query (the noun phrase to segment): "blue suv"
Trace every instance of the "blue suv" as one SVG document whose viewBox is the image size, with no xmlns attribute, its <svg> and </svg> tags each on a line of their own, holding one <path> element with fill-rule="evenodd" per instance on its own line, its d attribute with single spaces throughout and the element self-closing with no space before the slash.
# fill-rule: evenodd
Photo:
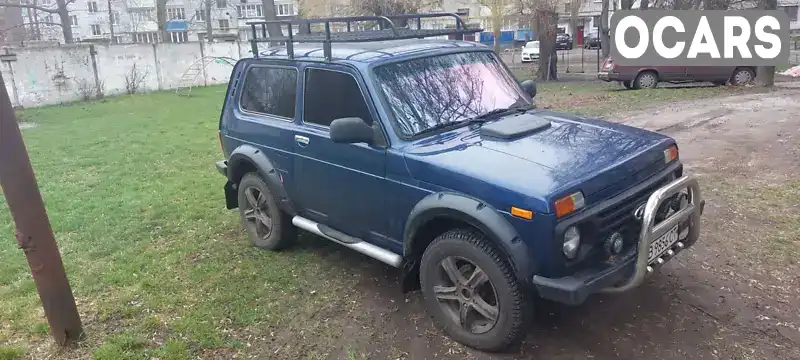
<svg viewBox="0 0 800 360">
<path fill-rule="evenodd" d="M 456 39 L 470 31 L 456 14 L 418 14 L 405 16 L 341 18 L 276 22 L 289 29 L 287 38 L 259 38 L 273 22 L 252 23 L 254 57 L 240 60 L 232 72 L 220 120 L 219 134 L 225 158 L 215 166 L 226 179 L 224 190 L 227 209 L 237 208 L 253 245 L 275 251 L 293 244 L 299 228 L 403 270 L 403 290 L 421 289 L 427 309 L 438 326 L 453 339 L 474 348 L 490 351 L 501 350 L 522 338 L 534 296 L 577 306 L 593 293 L 622 293 L 641 284 L 645 277 L 697 241 L 703 202 L 696 178 L 684 174 L 675 141 L 671 137 L 619 124 L 537 109 L 532 103 L 537 89 L 532 81 L 518 82 L 490 47 Z M 455 18 L 455 28 L 423 29 L 421 20 L 434 17 Z M 282 40 L 285 44 L 259 52 L 258 43 Z M 432 36 L 449 36 L 454 39 L 423 39 Z"/>
</svg>

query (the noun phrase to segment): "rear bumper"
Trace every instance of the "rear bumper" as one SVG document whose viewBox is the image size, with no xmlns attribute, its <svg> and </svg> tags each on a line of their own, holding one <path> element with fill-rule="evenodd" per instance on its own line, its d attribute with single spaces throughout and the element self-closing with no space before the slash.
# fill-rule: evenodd
<svg viewBox="0 0 800 360">
<path fill-rule="evenodd" d="M 225 160 L 220 160 L 222 161 L 217 161 L 215 164 L 215 166 L 218 172 L 222 175 L 227 177 L 227 161 Z"/>
<path fill-rule="evenodd" d="M 540 297 L 565 304 L 576 305 L 583 303 L 589 295 L 602 292 L 623 292 L 639 286 L 646 276 L 651 274 L 681 251 L 692 246 L 699 236 L 699 225 L 705 202 L 701 197 L 697 182 L 693 177 L 685 176 L 661 187 L 650 196 L 644 209 L 642 230 L 636 247 L 632 249 L 615 262 L 601 264 L 599 268 L 559 278 L 548 278 L 537 275 L 533 277 L 532 282 Z M 688 221 L 685 232 L 669 249 L 649 263 L 648 256 L 651 242 L 667 233 L 674 226 Z M 674 194 L 688 188 L 689 197 L 687 205 L 654 227 L 655 214 L 662 202 Z"/>
<path fill-rule="evenodd" d="M 599 80 L 602 80 L 607 82 L 616 81 L 622 81 L 622 79 L 620 78 L 618 73 L 603 71 L 599 72 L 598 72 L 597 76 Z"/>
</svg>

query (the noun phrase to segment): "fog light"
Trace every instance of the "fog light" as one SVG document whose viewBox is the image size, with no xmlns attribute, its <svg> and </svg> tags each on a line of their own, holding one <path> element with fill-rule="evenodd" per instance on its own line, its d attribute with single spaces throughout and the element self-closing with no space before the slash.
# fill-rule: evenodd
<svg viewBox="0 0 800 360">
<path fill-rule="evenodd" d="M 619 254 L 622 250 L 624 245 L 624 241 L 623 237 L 619 232 L 615 232 L 610 235 L 606 240 L 604 244 L 605 249 L 608 254 Z"/>
<path fill-rule="evenodd" d="M 580 246 L 580 234 L 577 228 L 572 226 L 567 228 L 564 234 L 564 240 L 562 248 L 563 253 L 567 258 L 572 259 L 576 257 Z"/>
</svg>

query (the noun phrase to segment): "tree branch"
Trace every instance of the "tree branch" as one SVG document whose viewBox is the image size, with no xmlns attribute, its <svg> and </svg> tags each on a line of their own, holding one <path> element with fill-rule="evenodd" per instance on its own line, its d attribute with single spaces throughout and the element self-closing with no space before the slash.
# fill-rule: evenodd
<svg viewBox="0 0 800 360">
<path fill-rule="evenodd" d="M 37 22 L 35 23 L 25 23 L 12 26 L 7 28 L 1 29 L 0 28 L 0 33 L 4 33 L 15 28 L 22 27 L 29 25 L 37 24 L 42 25 L 50 25 L 63 26 L 59 23 L 47 22 Z"/>
<path fill-rule="evenodd" d="M 24 8 L 29 9 L 35 9 L 43 12 L 52 13 L 57 13 L 59 9 L 50 9 L 35 5 L 27 4 L 19 4 L 4 2 L 0 2 L 0 7 Z"/>
</svg>

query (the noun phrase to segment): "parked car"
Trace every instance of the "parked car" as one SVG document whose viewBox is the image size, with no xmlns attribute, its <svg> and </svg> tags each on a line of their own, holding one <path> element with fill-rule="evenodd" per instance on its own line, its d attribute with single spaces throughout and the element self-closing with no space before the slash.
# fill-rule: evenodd
<svg viewBox="0 0 800 360">
<path fill-rule="evenodd" d="M 421 289 L 426 309 L 439 327 L 452 338 L 472 348 L 493 351 L 515 344 L 524 334 L 535 296 L 576 306 L 593 293 L 621 293 L 637 287 L 648 276 L 698 240 L 703 203 L 696 178 L 685 173 L 674 138 L 612 122 L 569 115 L 535 108 L 536 84 L 530 80 L 519 83 L 489 46 L 455 40 L 390 40 L 384 32 L 373 38 L 355 32 L 331 38 L 337 42 L 357 38 L 360 42 L 319 43 L 320 36 L 296 35 L 288 47 L 274 47 L 238 61 L 232 71 L 219 122 L 219 137 L 224 158 L 215 165 L 224 178 L 224 197 L 227 209 L 237 209 L 253 245 L 275 251 L 293 244 L 299 228 L 402 270 L 403 290 Z M 436 36 L 444 33 L 429 30 L 400 32 L 403 37 Z M 334 264 L 330 276 L 349 276 L 341 267 L 348 264 Z M 324 23 L 338 19 L 314 19 Z"/>
<path fill-rule="evenodd" d="M 530 41 L 522 48 L 521 55 L 521 62 L 525 63 L 533 61 L 538 60 L 540 56 L 539 53 L 540 49 L 539 45 L 539 41 Z"/>
<path fill-rule="evenodd" d="M 565 33 L 561 33 L 556 35 L 556 49 L 559 50 L 571 50 L 573 47 L 572 39 L 570 35 Z"/>
<path fill-rule="evenodd" d="M 698 82 L 710 82 L 720 86 L 729 83 L 733 85 L 745 85 L 755 80 L 755 68 L 748 66 L 649 66 L 642 67 L 636 66 L 621 66 L 614 63 L 613 59 L 608 58 L 603 64 L 597 78 L 608 82 L 617 81 L 629 89 L 656 88 L 659 82 L 679 83 Z"/>
<path fill-rule="evenodd" d="M 584 48 L 587 49 L 601 49 L 601 41 L 598 35 L 596 34 L 590 34 L 584 37 Z"/>
</svg>

